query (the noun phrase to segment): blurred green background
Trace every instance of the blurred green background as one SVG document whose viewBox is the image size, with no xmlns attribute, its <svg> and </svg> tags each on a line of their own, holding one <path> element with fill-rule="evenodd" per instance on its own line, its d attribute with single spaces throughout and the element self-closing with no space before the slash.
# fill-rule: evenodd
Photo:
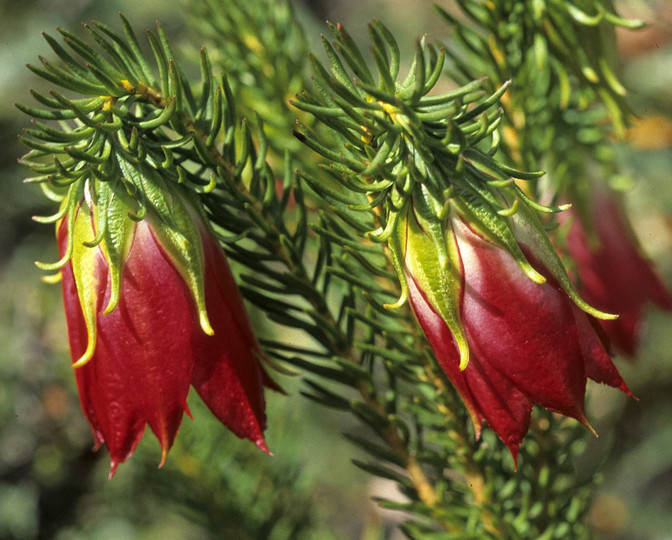
<svg viewBox="0 0 672 540">
<path fill-rule="evenodd" d="M 79 406 L 71 370 L 59 286 L 43 283 L 34 260 L 51 261 L 57 258 L 52 227 L 34 223 L 30 216 L 52 214 L 53 208 L 36 187 L 21 184 L 30 173 L 16 163 L 25 150 L 15 136 L 30 123 L 14 106 L 14 102 L 32 103 L 28 89 L 46 87 L 24 66 L 51 52 L 39 33 L 55 34 L 56 26 L 76 30 L 80 22 L 98 18 L 117 29 L 117 12 L 122 11 L 140 33 L 160 18 L 174 44 L 187 44 L 179 3 L 125 0 L 25 0 L 21 3 L 2 0 L 0 4 L 0 423 L 0 538 L 30 539 L 40 538 L 75 539 L 303 538 L 310 539 L 397 538 L 393 523 L 402 516 L 380 512 L 368 497 L 392 488 L 368 477 L 348 462 L 357 453 L 339 432 L 357 430 L 348 417 L 317 407 L 299 395 L 299 380 L 281 379 L 290 396 L 269 395 L 268 445 L 276 456 L 271 459 L 224 429 L 195 398 L 189 401 L 195 420 L 185 419 L 176 443 L 162 471 L 155 470 L 161 455 L 155 438 L 146 436 L 132 459 L 120 467 L 114 479 L 108 482 L 109 457 L 104 449 L 92 453 L 92 437 Z M 648 315 L 639 362 L 616 361 L 638 401 L 625 399 L 620 393 L 598 387 L 590 388 L 589 417 L 601 436 L 593 440 L 587 431 L 588 447 L 579 469 L 601 468 L 602 483 L 598 486 L 590 516 L 597 539 L 672 539 L 672 336 L 670 315 L 653 312 Z M 636 231 L 667 282 L 672 284 L 672 102 L 669 89 L 672 85 L 672 7 L 669 2 L 622 2 L 622 13 L 656 22 L 647 30 L 621 37 L 624 78 L 632 92 L 632 104 L 642 120 L 631 136 L 633 146 L 620 151 L 623 171 L 636 181 L 628 200 Z M 430 0 L 324 1 L 311 3 L 305 18 L 316 50 L 323 18 L 343 23 L 364 43 L 365 21 L 377 17 L 389 25 L 408 54 L 416 36 L 427 32 L 432 39 L 447 40 L 448 29 L 434 16 Z"/>
</svg>

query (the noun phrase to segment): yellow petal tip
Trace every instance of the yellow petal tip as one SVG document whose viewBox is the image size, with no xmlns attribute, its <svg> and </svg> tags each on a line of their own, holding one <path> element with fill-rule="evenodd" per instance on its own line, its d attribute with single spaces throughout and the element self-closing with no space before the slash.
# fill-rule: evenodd
<svg viewBox="0 0 672 540">
<path fill-rule="evenodd" d="M 168 452 L 168 448 L 162 448 L 161 460 L 157 468 L 162 468 L 166 460 Z"/>
</svg>

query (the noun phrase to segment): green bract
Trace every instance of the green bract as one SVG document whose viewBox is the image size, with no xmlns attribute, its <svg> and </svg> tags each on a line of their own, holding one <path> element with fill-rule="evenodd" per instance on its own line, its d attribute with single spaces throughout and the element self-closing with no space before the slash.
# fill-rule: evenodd
<svg viewBox="0 0 672 540">
<path fill-rule="evenodd" d="M 85 354 L 74 364 L 75 368 L 89 361 L 94 353 L 96 342 L 96 321 L 100 291 L 106 289 L 107 283 L 96 283 L 100 275 L 96 269 L 101 253 L 110 279 L 110 296 L 103 314 L 110 314 L 116 307 L 120 299 L 123 267 L 133 240 L 136 222 L 140 219 L 148 220 L 165 254 L 182 276 L 194 299 L 201 327 L 206 334 L 213 334 L 206 310 L 204 291 L 204 265 L 201 235 L 193 215 L 196 210 L 193 203 L 187 203 L 177 189 L 157 178 L 152 180 L 153 170 L 140 171 L 124 166 L 127 176 L 115 183 L 97 181 L 93 179 L 82 180 L 84 196 L 57 224 L 57 230 L 65 226 L 67 242 L 65 255 L 56 266 L 60 266 L 72 262 L 74 276 L 87 328 L 89 342 Z M 133 178 L 134 194 L 143 200 L 143 217 L 137 217 L 137 200 L 127 192 L 128 178 Z"/>
<path fill-rule="evenodd" d="M 418 189 L 417 197 L 413 197 L 409 203 L 407 212 L 396 233 L 400 237 L 399 244 L 402 248 L 402 254 L 396 255 L 397 244 L 390 242 L 390 251 L 394 253 L 394 259 L 401 259 L 403 270 L 400 274 L 402 283 L 409 278 L 415 280 L 418 289 L 424 292 L 428 301 L 436 310 L 452 331 L 460 353 L 460 370 L 467 367 L 469 356 L 469 349 L 460 318 L 460 301 L 463 282 L 461 265 L 454 236 L 446 220 L 439 220 L 431 208 L 431 202 L 427 200 L 426 194 Z M 407 285 L 402 286 L 407 290 Z"/>
</svg>

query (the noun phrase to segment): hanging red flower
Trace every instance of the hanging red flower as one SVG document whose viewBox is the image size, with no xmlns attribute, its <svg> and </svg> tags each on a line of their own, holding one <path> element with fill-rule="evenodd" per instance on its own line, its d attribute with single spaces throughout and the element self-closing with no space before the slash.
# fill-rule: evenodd
<svg viewBox="0 0 672 540">
<path fill-rule="evenodd" d="M 519 239 L 514 254 L 494 239 L 475 221 L 469 222 L 454 211 L 446 221 L 439 222 L 411 205 L 405 223 L 403 254 L 405 280 L 411 307 L 441 366 L 464 401 L 471 416 L 478 436 L 484 419 L 507 446 L 516 461 L 520 444 L 529 428 L 532 406 L 536 403 L 550 410 L 576 419 L 588 425 L 584 404 L 587 378 L 629 392 L 593 327 L 588 315 L 577 306 L 592 311 L 570 290 L 567 277 L 559 278 L 559 264 L 550 245 L 540 245 L 533 231 L 534 225 L 521 210 L 512 220 Z"/>
<path fill-rule="evenodd" d="M 147 208 L 143 219 L 129 220 L 128 213 L 133 210 L 117 193 L 105 202 L 105 225 L 101 219 L 101 193 L 96 200 L 89 194 L 76 210 L 76 216 L 65 216 L 57 228 L 60 252 L 68 261 L 61 271 L 69 340 L 80 401 L 98 446 L 105 442 L 111 456 L 110 477 L 121 463 L 132 455 L 148 424 L 162 446 L 162 465 L 176 437 L 184 413 L 190 414 L 186 402 L 189 389 L 193 386 L 215 416 L 238 436 L 250 440 L 267 453 L 263 435 L 266 422 L 263 388 L 266 378 L 259 361 L 260 353 L 238 290 L 224 254 L 192 203 L 167 184 L 153 207 Z"/>
<path fill-rule="evenodd" d="M 635 356 L 640 336 L 644 308 L 649 301 L 662 309 L 672 310 L 672 300 L 669 292 L 654 270 L 652 264 L 642 253 L 624 212 L 613 194 L 605 186 L 594 186 L 588 201 L 591 219 L 589 225 L 579 217 L 579 213 L 572 210 L 574 219 L 567 235 L 567 252 L 575 263 L 577 287 L 586 301 L 600 309 L 619 314 L 619 319 L 599 321 L 612 343 L 621 352 L 631 357 Z"/>
</svg>

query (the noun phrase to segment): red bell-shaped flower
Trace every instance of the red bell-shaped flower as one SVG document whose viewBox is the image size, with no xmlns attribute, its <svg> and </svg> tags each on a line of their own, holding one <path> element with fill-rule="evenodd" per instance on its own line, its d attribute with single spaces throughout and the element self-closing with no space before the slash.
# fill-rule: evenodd
<svg viewBox="0 0 672 540">
<path fill-rule="evenodd" d="M 574 219 L 567 235 L 567 251 L 575 263 L 577 287 L 586 300 L 599 309 L 619 314 L 619 319 L 599 321 L 611 341 L 617 349 L 629 356 L 635 356 L 639 338 L 644 308 L 648 301 L 665 310 L 672 310 L 672 300 L 669 292 L 639 248 L 637 241 L 629 225 L 626 215 L 613 194 L 604 186 L 595 185 L 591 191 L 588 203 L 591 223 L 587 224 L 579 217 L 579 213 L 572 210 Z"/>
<path fill-rule="evenodd" d="M 518 247 L 513 254 L 486 232 L 487 228 L 453 210 L 445 221 L 440 222 L 410 206 L 405 222 L 404 271 L 411 307 L 441 366 L 466 404 L 478 436 L 484 419 L 509 448 L 515 460 L 522 440 L 528 431 L 533 403 L 588 424 L 584 406 L 586 383 L 588 378 L 629 392 L 593 327 L 588 315 L 576 305 L 591 309 L 566 289 L 569 279 L 560 277 L 550 243 L 540 246 L 534 223 L 522 209 L 514 216 L 512 228 L 518 240 Z"/>
<path fill-rule="evenodd" d="M 90 196 L 80 204 L 74 217 L 66 216 L 57 228 L 61 256 L 70 258 L 61 271 L 69 339 L 81 404 L 93 431 L 97 446 L 106 443 L 111 456 L 111 477 L 119 464 L 132 455 L 148 424 L 160 442 L 163 462 L 177 434 L 184 412 L 189 414 L 186 399 L 192 385 L 215 416 L 239 437 L 249 439 L 264 451 L 268 451 L 263 436 L 266 421 L 263 388 L 266 377 L 259 362 L 259 350 L 238 290 L 223 252 L 193 205 L 175 189 L 166 187 L 156 199 L 160 204 L 147 208 L 144 219 L 134 221 L 128 218 L 128 208 L 118 195 L 107 201 L 105 230 L 100 230 L 99 204 L 93 204 Z"/>
</svg>

